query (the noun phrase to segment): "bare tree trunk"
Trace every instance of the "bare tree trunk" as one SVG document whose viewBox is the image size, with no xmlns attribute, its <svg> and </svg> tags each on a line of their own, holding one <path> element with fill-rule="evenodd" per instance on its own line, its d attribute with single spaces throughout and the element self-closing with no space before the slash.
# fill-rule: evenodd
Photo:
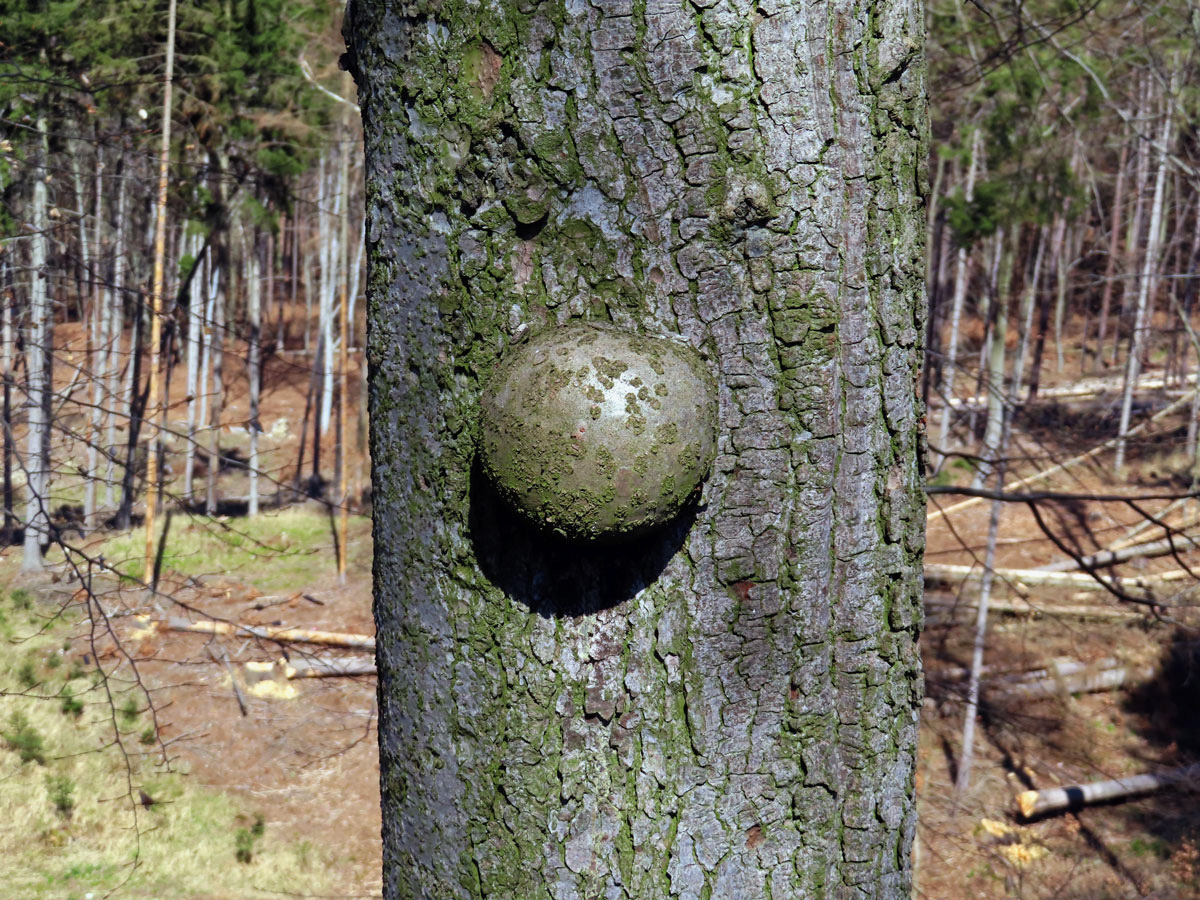
<svg viewBox="0 0 1200 900">
<path fill-rule="evenodd" d="M 1064 241 L 1066 222 L 1066 216 L 1062 213 L 1056 213 L 1050 251 L 1051 260 L 1054 267 L 1055 279 L 1054 332 L 1056 356 L 1056 372 L 1061 375 L 1065 364 L 1064 353 L 1063 322 L 1064 322 L 1067 281 L 1064 254 Z"/>
<path fill-rule="evenodd" d="M 1146 250 L 1139 280 L 1136 314 L 1129 356 L 1126 367 L 1117 445 L 1114 462 L 1114 474 L 1120 478 L 1124 468 L 1126 448 L 1125 436 L 1129 430 L 1133 391 L 1140 371 L 1141 357 L 1146 341 L 1149 300 L 1156 286 L 1156 274 L 1161 236 L 1166 173 L 1168 168 L 1168 155 L 1173 123 L 1171 110 L 1168 105 L 1161 133 L 1162 148 L 1156 178 Z"/>
<path fill-rule="evenodd" d="M 248 332 L 247 361 L 250 415 L 247 424 L 249 443 L 248 475 L 249 483 L 248 515 L 257 517 L 259 510 L 259 434 L 261 430 L 259 415 L 261 372 L 261 260 L 257 234 L 253 234 L 249 240 L 245 255 L 248 262 Z"/>
<path fill-rule="evenodd" d="M 210 439 L 208 461 L 206 501 L 206 513 L 216 516 L 218 507 L 217 484 L 221 463 L 220 450 L 221 412 L 224 401 L 223 366 L 223 336 L 225 325 L 225 310 L 227 291 L 223 282 L 218 282 L 218 292 L 213 300 L 214 308 L 211 347 L 212 382 L 210 424 Z M 213 277 L 216 282 L 220 273 L 219 268 Z"/>
<path fill-rule="evenodd" d="M 158 193 L 155 228 L 155 258 L 150 313 L 151 326 L 150 341 L 148 413 L 147 418 L 152 424 L 147 450 L 144 580 L 147 585 L 153 581 L 154 572 L 156 507 L 159 501 L 159 456 L 161 445 L 161 433 L 154 421 L 160 410 L 161 398 L 160 350 L 165 281 L 166 223 L 171 121 L 171 103 L 176 17 L 176 0 L 170 0 L 168 11 L 168 29 L 160 146 Z"/>
<path fill-rule="evenodd" d="M 339 516 L 339 532 L 337 568 L 340 583 L 345 583 L 348 552 L 349 496 L 348 463 L 349 393 L 348 357 L 350 333 L 349 307 L 350 303 L 350 256 L 349 241 L 350 205 L 349 200 L 350 184 L 351 154 L 343 150 L 340 192 L 341 197 L 339 246 L 342 254 L 338 283 L 340 294 L 338 373 L 339 377 L 339 406 L 337 420 L 337 465 Z M 350 137 L 350 123 L 348 113 L 343 121 L 343 147 L 347 147 Z M 351 85 L 347 84 L 345 94 L 352 94 Z"/>
<path fill-rule="evenodd" d="M 1104 348 L 1117 261 L 1121 227 L 1121 218 L 1125 200 L 1124 196 L 1129 144 L 1127 140 L 1122 140 L 1112 208 L 1108 252 L 1105 267 L 1101 304 L 1097 328 L 1096 347 L 1093 363 L 1097 371 L 1103 366 Z"/>
<path fill-rule="evenodd" d="M 3 405 L 1 409 L 3 434 L 3 525 L 0 531 L 0 546 L 7 547 L 13 543 L 16 522 L 12 474 L 14 447 L 12 408 L 12 394 L 14 359 L 15 354 L 13 320 L 14 291 L 6 285 L 9 266 L 4 262 L 0 267 L 0 286 L 3 290 L 0 314 L 0 373 L 3 379 Z"/>
<path fill-rule="evenodd" d="M 201 386 L 200 378 L 201 358 L 203 353 L 202 328 L 207 290 L 207 278 L 193 278 L 193 289 L 189 291 L 186 315 L 187 328 L 186 337 L 186 366 L 185 385 L 186 407 L 186 438 L 182 500 L 185 505 L 191 502 L 193 495 L 195 449 L 197 434 L 198 411 Z M 196 257 L 194 265 L 200 266 L 203 262 Z"/>
<path fill-rule="evenodd" d="M 957 250 L 954 287 L 950 323 L 950 334 L 948 339 L 941 391 L 943 406 L 939 431 L 939 449 L 948 449 L 947 445 L 955 376 L 962 311 L 967 291 L 969 254 L 967 247 L 961 247 Z M 976 128 L 972 140 L 970 158 L 965 187 L 965 197 L 968 203 L 972 200 L 982 149 L 981 131 Z"/>
<path fill-rule="evenodd" d="M 1040 226 L 1037 233 L 1037 245 L 1031 274 L 1022 295 L 1021 315 L 1021 330 L 1013 375 L 1014 388 L 1011 393 L 1012 404 L 1020 403 L 1022 388 L 1025 379 L 1025 367 L 1029 347 L 1033 332 L 1033 312 L 1038 303 L 1041 272 L 1047 241 L 1047 226 Z M 1030 379 L 1031 384 L 1038 376 L 1035 372 Z"/>
<path fill-rule="evenodd" d="M 96 145 L 96 161 L 93 232 L 93 265 L 89 270 L 91 285 L 90 314 L 86 325 L 88 350 L 86 356 L 91 375 L 91 408 L 88 412 L 88 424 L 86 432 L 85 494 L 84 498 L 83 527 L 88 530 L 94 527 L 96 515 L 99 448 L 101 438 L 104 373 L 108 364 L 107 355 L 108 307 L 102 285 L 103 225 L 103 147 Z"/>
<path fill-rule="evenodd" d="M 202 312 L 202 327 L 200 365 L 197 379 L 198 397 L 195 418 L 197 426 L 194 438 L 189 444 L 188 470 L 194 472 L 196 452 L 202 440 L 201 433 L 208 434 L 208 409 L 210 393 L 210 370 L 212 354 L 214 310 L 219 290 L 219 269 L 213 258 L 214 254 L 210 251 L 205 260 L 207 276 L 204 281 L 204 304 Z"/>
<path fill-rule="evenodd" d="M 337 351 L 335 298 L 339 287 L 342 252 L 337 232 L 331 225 L 340 222 L 345 203 L 345 177 L 339 177 L 340 187 L 335 193 L 332 187 L 335 178 L 340 176 L 331 169 L 328 175 L 331 188 L 327 195 L 332 198 L 332 215 L 322 216 L 321 220 L 325 228 L 325 256 L 328 266 L 328 277 L 323 277 L 324 289 L 319 300 L 318 326 L 321 336 L 323 354 L 320 364 L 322 384 L 318 419 L 322 436 L 327 432 L 332 420 L 334 384 Z"/>
<path fill-rule="evenodd" d="M 1118 364 L 1123 324 L 1127 330 L 1139 282 L 1134 274 L 1139 271 L 1142 260 L 1139 256 L 1144 228 L 1146 186 L 1149 176 L 1150 146 L 1146 142 L 1137 144 L 1136 151 L 1135 180 L 1131 200 L 1133 212 L 1129 219 L 1124 248 L 1124 276 L 1120 298 L 1120 308 L 1112 340 L 1112 366 Z M 1148 92 L 1144 87 L 1141 92 L 1143 110 L 1149 111 Z M 1131 343 L 1134 335 L 1130 332 Z"/>
<path fill-rule="evenodd" d="M 48 293 L 49 220 L 47 213 L 48 203 L 45 174 L 50 162 L 46 117 L 37 117 L 38 151 L 32 190 L 32 223 L 29 321 L 25 345 L 28 421 L 25 465 L 26 471 L 26 510 L 22 571 L 37 571 L 43 568 L 42 544 L 49 540 L 48 499 L 47 495 L 48 479 L 44 451 L 49 424 L 45 414 L 50 386 L 46 381 L 46 356 L 51 352 L 47 322 L 52 313 Z"/>
<path fill-rule="evenodd" d="M 988 400 L 988 414 L 980 460 L 973 483 L 974 487 L 982 487 L 990 476 L 999 454 L 1005 419 L 1006 395 L 1006 347 L 1010 285 L 1016 248 L 1020 241 L 1020 231 L 1014 229 L 1012 233 L 1001 237 L 999 282 L 994 300 L 994 314 L 986 345 L 987 359 L 986 389 Z"/>
<path fill-rule="evenodd" d="M 995 561 L 999 524 L 1005 503 L 997 498 L 992 504 L 983 567 L 983 572 L 974 631 L 972 657 L 955 789 L 960 795 L 969 788 L 974 749 L 974 739 L 986 640 L 989 606 L 995 574 Z M 990 461 L 995 461 L 996 490 L 1003 490 L 1007 449 L 1010 431 L 1011 411 L 1002 415 L 1004 419 L 1000 437 Z M 1019 385 L 1019 377 L 1013 377 L 1014 396 Z M 985 445 L 985 454 L 990 452 Z M 1003 386 L 996 388 L 1003 392 Z"/>
<path fill-rule="evenodd" d="M 105 478 L 104 508 L 111 511 L 115 506 L 117 443 L 116 426 L 120 397 L 122 343 L 123 345 L 126 266 L 127 249 L 124 238 L 127 232 L 128 202 L 129 192 L 126 185 L 127 166 L 118 167 L 118 211 L 113 236 L 114 255 L 113 260 L 113 288 L 108 300 L 110 309 L 109 318 L 110 328 L 106 353 L 109 363 L 104 379 L 105 383 L 106 422 L 105 443 L 107 460 Z M 125 400 L 131 402 L 130 394 L 125 394 Z"/>
</svg>

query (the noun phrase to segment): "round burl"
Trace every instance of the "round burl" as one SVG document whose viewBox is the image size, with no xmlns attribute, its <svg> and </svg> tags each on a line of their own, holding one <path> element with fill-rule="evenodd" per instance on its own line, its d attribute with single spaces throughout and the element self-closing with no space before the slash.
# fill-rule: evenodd
<svg viewBox="0 0 1200 900">
<path fill-rule="evenodd" d="M 546 331 L 507 352 L 483 394 L 481 405 L 481 451 L 483 468 L 502 495 L 523 515 L 570 539 L 611 540 L 636 535 L 671 521 L 692 497 L 708 473 L 715 454 L 717 410 L 715 385 L 695 351 L 676 341 L 592 325 L 573 324 Z"/>
</svg>

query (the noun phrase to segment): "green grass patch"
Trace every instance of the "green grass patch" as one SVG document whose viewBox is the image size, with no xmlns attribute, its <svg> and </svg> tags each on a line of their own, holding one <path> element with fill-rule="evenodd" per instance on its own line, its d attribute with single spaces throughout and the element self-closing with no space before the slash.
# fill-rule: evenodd
<svg viewBox="0 0 1200 900">
<path fill-rule="evenodd" d="M 335 545 L 329 515 L 309 507 L 265 512 L 254 518 L 223 518 L 175 516 L 168 531 L 161 570 L 191 576 L 232 576 L 261 589 L 277 592 L 297 591 L 336 571 Z M 110 538 L 88 552 L 103 554 L 106 561 L 130 579 L 140 579 L 144 571 L 145 529 L 136 529 L 127 534 Z M 370 519 L 360 516 L 350 517 L 349 566 L 370 566 Z"/>
<path fill-rule="evenodd" d="M 98 672 L 74 660 L 63 666 L 64 638 L 83 629 L 76 610 L 69 609 L 47 625 L 49 613 L 32 595 L 27 609 L 0 593 L 0 611 L 11 625 L 12 639 L 0 640 L 0 810 L 0 859 L 4 859 L 4 896 L 33 900 L 81 898 L 88 893 L 173 900 L 226 897 L 242 900 L 325 892 L 329 886 L 325 861 L 308 842 L 291 844 L 273 835 L 267 810 L 255 809 L 229 796 L 192 784 L 184 773 L 165 770 L 145 714 L 147 699 L 124 672 L 110 676 L 111 703 Z M 118 728 L 124 751 L 112 745 Z M 143 805 L 141 791 L 154 801 Z"/>
</svg>

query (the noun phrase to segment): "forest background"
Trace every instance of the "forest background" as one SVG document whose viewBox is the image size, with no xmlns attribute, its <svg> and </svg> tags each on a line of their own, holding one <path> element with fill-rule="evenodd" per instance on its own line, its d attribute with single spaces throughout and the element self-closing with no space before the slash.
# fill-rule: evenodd
<svg viewBox="0 0 1200 900">
<path fill-rule="evenodd" d="M 341 5 L 325 0 L 188 0 L 172 25 L 162 0 L 0 2 L 0 447 L 1 460 L 0 798 L 15 814 L 0 825 L 0 852 L 20 897 L 378 895 L 380 886 L 370 600 L 369 471 L 365 437 L 361 127 L 349 77 L 339 70 Z M 1196 78 L 1200 8 L 1186 3 L 928 1 L 932 141 L 929 165 L 927 362 L 921 386 L 928 411 L 930 508 L 917 895 L 931 897 L 1200 897 L 1200 820 L 1190 793 L 1197 753 L 1194 595 L 1197 529 L 1200 200 Z M 1134 802 L 1047 815 L 1026 792 L 1139 774 L 1158 779 Z M 159 193 L 167 46 L 173 47 L 165 203 Z M 155 248 L 160 215 L 163 270 L 156 281 Z"/>
</svg>

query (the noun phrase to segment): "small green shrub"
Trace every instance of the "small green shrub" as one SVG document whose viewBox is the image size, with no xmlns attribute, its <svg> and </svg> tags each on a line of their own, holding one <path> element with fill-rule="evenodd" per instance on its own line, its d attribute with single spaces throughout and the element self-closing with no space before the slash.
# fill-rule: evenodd
<svg viewBox="0 0 1200 900">
<path fill-rule="evenodd" d="M 261 838 L 265 830 L 265 823 L 261 814 L 256 814 L 254 824 L 249 828 L 240 828 L 236 830 L 234 837 L 236 859 L 242 863 L 250 863 L 253 858 L 254 847 Z"/>
<path fill-rule="evenodd" d="M 77 718 L 82 714 L 84 707 L 82 702 L 71 692 L 69 688 L 64 688 L 60 708 L 61 712 L 65 715 L 70 715 Z"/>
<path fill-rule="evenodd" d="M 151 725 L 143 730 L 139 738 L 140 743 L 144 745 L 150 745 L 155 743 L 157 736 L 155 728 Z"/>
<path fill-rule="evenodd" d="M 65 818 L 70 818 L 75 806 L 74 797 L 75 786 L 69 777 L 59 775 L 47 775 L 46 784 L 50 799 L 57 812 Z"/>
<path fill-rule="evenodd" d="M 33 762 L 45 764 L 45 750 L 44 739 L 23 713 L 16 711 L 9 717 L 9 728 L 1 734 L 9 747 L 18 753 L 22 763 Z"/>
<path fill-rule="evenodd" d="M 22 588 L 17 588 L 12 591 L 11 596 L 12 603 L 16 609 L 27 611 L 32 609 L 33 602 L 33 598 L 29 591 Z"/>
<path fill-rule="evenodd" d="M 27 658 L 19 665 L 16 675 L 18 682 L 23 689 L 30 689 L 36 686 L 39 682 L 35 665 L 32 659 Z"/>
<path fill-rule="evenodd" d="M 47 668 L 56 669 L 62 665 L 62 657 L 55 653 L 49 655 L 46 661 Z"/>
<path fill-rule="evenodd" d="M 122 725 L 127 728 L 131 728 L 136 724 L 139 714 L 138 706 L 134 697 L 129 696 L 117 711 Z"/>
</svg>

